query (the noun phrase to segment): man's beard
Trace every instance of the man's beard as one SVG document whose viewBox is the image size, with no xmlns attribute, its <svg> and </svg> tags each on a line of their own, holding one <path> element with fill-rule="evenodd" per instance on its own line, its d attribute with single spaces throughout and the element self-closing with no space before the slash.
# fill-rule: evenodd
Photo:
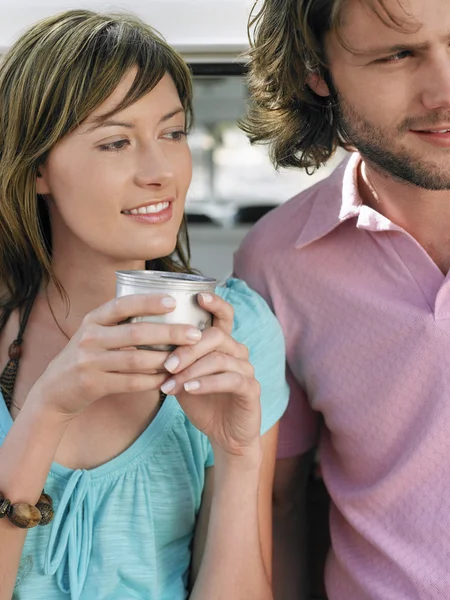
<svg viewBox="0 0 450 600">
<path fill-rule="evenodd" d="M 429 129 L 433 127 L 433 120 L 435 125 L 448 120 L 435 113 L 428 118 L 426 126 L 423 119 L 408 119 L 398 128 L 396 132 L 384 130 L 376 127 L 355 111 L 353 107 L 337 94 L 337 103 L 335 107 L 335 114 L 339 122 L 339 129 L 344 135 L 345 140 L 355 147 L 367 162 L 380 172 L 388 175 L 402 182 L 427 190 L 441 191 L 450 189 L 450 152 L 448 156 L 449 165 L 447 169 L 438 164 L 408 150 L 399 140 L 411 127 Z M 443 157 L 446 151 L 442 149 Z"/>
</svg>

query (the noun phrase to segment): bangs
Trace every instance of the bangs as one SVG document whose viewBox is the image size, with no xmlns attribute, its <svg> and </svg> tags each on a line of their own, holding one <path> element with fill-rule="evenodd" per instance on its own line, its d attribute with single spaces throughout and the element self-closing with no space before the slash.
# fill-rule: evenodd
<svg viewBox="0 0 450 600">
<path fill-rule="evenodd" d="M 192 124 L 192 87 L 190 71 L 182 58 L 152 29 L 150 37 L 147 31 L 131 26 L 127 23 L 121 22 L 106 26 L 104 32 L 93 40 L 94 49 L 88 54 L 98 57 L 98 69 L 94 68 L 91 81 L 94 87 L 99 79 L 108 84 L 100 104 L 107 98 L 131 69 L 137 68 L 135 80 L 123 101 L 113 111 L 103 116 L 107 118 L 128 107 L 153 90 L 166 74 L 170 75 L 176 87 L 181 102 L 186 114 L 186 125 L 188 130 Z"/>
<path fill-rule="evenodd" d="M 27 94 L 32 96 L 28 108 L 34 119 L 36 138 L 42 141 L 32 151 L 32 160 L 42 161 L 49 150 L 61 139 L 74 130 L 111 95 L 131 69 L 138 69 L 132 86 L 120 105 L 114 108 L 106 117 L 126 108 L 154 89 L 166 73 L 172 77 L 186 115 L 187 128 L 192 124 L 192 84 L 190 70 L 180 55 L 166 43 L 163 37 L 154 29 L 133 16 L 120 14 L 101 15 L 87 11 L 70 11 L 44 21 L 36 26 L 40 35 L 40 39 L 30 31 L 20 43 L 28 51 L 21 53 L 21 65 L 13 65 L 20 85 L 27 88 Z"/>
</svg>

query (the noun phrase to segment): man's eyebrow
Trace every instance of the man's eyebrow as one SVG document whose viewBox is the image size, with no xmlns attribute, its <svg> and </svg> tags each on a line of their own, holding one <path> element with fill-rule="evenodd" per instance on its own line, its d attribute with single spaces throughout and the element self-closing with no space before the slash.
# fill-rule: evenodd
<svg viewBox="0 0 450 600">
<path fill-rule="evenodd" d="M 117 121 L 113 119 L 104 119 L 101 115 L 92 120 L 89 124 L 91 125 L 86 131 L 86 133 L 90 133 L 100 128 L 107 127 L 122 127 L 130 129 L 136 128 L 134 124 L 120 121 Z M 177 108 L 164 115 L 160 120 L 159 123 L 163 123 L 169 120 L 178 114 L 185 112 L 183 107 L 177 107 Z"/>
<path fill-rule="evenodd" d="M 430 44 L 427 42 L 423 43 L 411 44 L 399 44 L 391 46 L 370 47 L 358 50 L 352 48 L 351 51 L 354 54 L 358 56 L 388 55 L 398 54 L 396 53 L 407 51 L 425 51 L 430 49 Z"/>
</svg>

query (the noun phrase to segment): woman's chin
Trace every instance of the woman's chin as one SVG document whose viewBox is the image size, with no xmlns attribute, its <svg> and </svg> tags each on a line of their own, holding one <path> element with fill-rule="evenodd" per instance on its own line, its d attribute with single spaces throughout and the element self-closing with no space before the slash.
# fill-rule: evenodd
<svg viewBox="0 0 450 600">
<path fill-rule="evenodd" d="M 173 244 L 166 244 L 162 247 L 158 247 L 157 249 L 153 247 L 148 249 L 129 259 L 136 262 L 145 262 L 152 261 L 164 258 L 172 255 L 176 248 L 176 239 Z"/>
</svg>

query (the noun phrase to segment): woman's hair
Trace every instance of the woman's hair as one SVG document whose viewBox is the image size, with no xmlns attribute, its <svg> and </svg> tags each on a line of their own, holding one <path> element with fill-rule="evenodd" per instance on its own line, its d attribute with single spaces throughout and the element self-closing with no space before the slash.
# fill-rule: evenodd
<svg viewBox="0 0 450 600">
<path fill-rule="evenodd" d="M 131 68 L 137 68 L 137 75 L 131 88 L 121 104 L 112 112 L 117 112 L 131 105 L 154 88 L 167 72 L 173 79 L 186 115 L 188 129 L 192 122 L 192 85 L 190 71 L 183 60 L 155 30 L 134 16 L 122 14 L 100 14 L 85 10 L 72 10 L 40 21 L 25 33 L 11 48 L 0 65 L 0 281 L 5 292 L 0 305 L 7 312 L 21 305 L 34 293 L 41 282 L 53 279 L 61 293 L 62 288 L 53 273 L 50 223 L 46 202 L 36 192 L 36 179 L 40 167 L 56 144 L 77 127 L 100 105 L 107 99 Z M 189 247 L 185 220 L 183 220 L 174 254 L 151 262 L 151 267 L 158 270 L 189 271 Z"/>
<path fill-rule="evenodd" d="M 260 10 L 255 13 L 256 3 L 249 21 L 249 33 L 254 27 L 251 43 L 248 83 L 252 99 L 246 118 L 239 124 L 253 142 L 270 143 L 270 156 L 276 167 L 299 167 L 314 171 L 330 158 L 338 146 L 346 147 L 351 143 L 340 129 L 336 103 L 338 99 L 329 73 L 325 48 L 325 35 L 333 30 L 338 33 L 346 0 L 265 0 Z M 405 20 L 389 12 L 386 5 L 387 0 L 361 0 L 367 3 L 383 22 L 396 29 L 404 28 Z M 308 77 L 315 73 L 323 78 L 330 88 L 331 94 L 330 98 L 323 98 L 313 92 L 308 83 Z M 339 37 L 344 46 L 351 50 L 340 35 Z"/>
</svg>

